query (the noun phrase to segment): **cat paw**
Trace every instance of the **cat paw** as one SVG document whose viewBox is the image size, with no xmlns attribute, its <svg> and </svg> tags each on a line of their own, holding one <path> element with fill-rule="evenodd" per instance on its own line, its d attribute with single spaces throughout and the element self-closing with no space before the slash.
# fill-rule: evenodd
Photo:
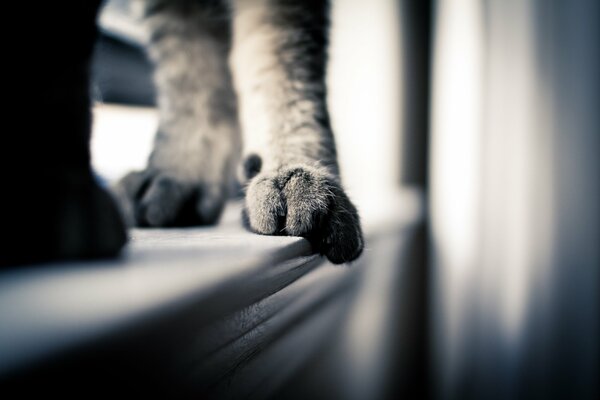
<svg viewBox="0 0 600 400">
<path fill-rule="evenodd" d="M 127 241 L 125 229 L 113 198 L 95 183 L 91 175 L 80 171 L 66 171 L 62 174 L 52 174 L 37 173 L 37 176 L 8 185 L 16 196 L 5 196 L 2 201 L 3 209 L 8 210 L 3 217 L 3 229 L 9 233 L 3 241 L 3 249 L 0 255 L 0 267 L 55 261 L 83 259 L 111 258 L 117 256 Z"/>
<path fill-rule="evenodd" d="M 206 184 L 181 180 L 166 173 L 156 170 L 148 169 L 143 171 L 131 172 L 120 180 L 114 189 L 120 204 L 122 212 L 129 226 L 156 227 L 164 227 L 206 225 L 216 223 L 223 209 L 226 198 L 226 192 L 224 184 Z"/>
<path fill-rule="evenodd" d="M 273 173 L 261 173 L 252 179 L 247 188 L 244 215 L 245 222 L 251 230 L 260 234 L 301 236 L 307 238 L 318 252 L 326 256 L 331 262 L 339 264 L 354 260 L 361 254 L 364 245 L 358 213 L 336 179 L 321 170 L 306 166 L 283 168 Z"/>
</svg>

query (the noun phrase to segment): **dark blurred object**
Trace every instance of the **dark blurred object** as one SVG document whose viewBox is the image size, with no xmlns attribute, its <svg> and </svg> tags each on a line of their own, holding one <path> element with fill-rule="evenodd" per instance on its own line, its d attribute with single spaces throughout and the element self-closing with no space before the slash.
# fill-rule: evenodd
<svg viewBox="0 0 600 400">
<path fill-rule="evenodd" d="M 144 32 L 142 26 L 133 14 L 128 0 L 112 0 L 107 2 L 101 11 L 98 21 L 100 32 L 94 53 L 92 68 L 92 80 L 94 100 L 107 103 L 147 106 L 155 106 L 155 91 L 152 79 L 153 68 L 145 53 L 144 44 Z"/>
<path fill-rule="evenodd" d="M 102 33 L 99 37 L 95 50 L 92 68 L 93 88 L 94 100 L 107 103 L 114 103 L 131 105 L 150 106 L 155 106 L 155 93 L 152 78 L 152 67 L 142 48 L 133 45 L 117 37 Z"/>
<path fill-rule="evenodd" d="M 0 157 L 0 171 L 5 172 L 6 194 L 0 201 L 0 208 L 6 211 L 2 223 L 5 233 L 0 254 L 0 267 L 67 259 L 108 257 L 117 255 L 126 239 L 118 212 L 111 199 L 95 182 L 91 171 L 89 146 L 90 126 L 89 60 L 96 35 L 95 19 L 99 1 L 80 2 L 39 2 L 34 5 L 16 2 L 5 13 L 26 21 L 19 25 L 17 33 L 11 33 L 5 47 L 8 83 L 5 98 L 9 99 L 6 125 L 14 128 L 3 136 Z"/>
<path fill-rule="evenodd" d="M 402 58 L 402 80 L 403 90 L 402 94 L 404 107 L 402 132 L 403 138 L 402 151 L 400 159 L 402 175 L 400 179 L 403 185 L 416 185 L 427 188 L 428 182 L 430 111 L 431 71 L 431 49 L 432 27 L 431 15 L 432 9 L 431 1 L 423 1 L 401 0 L 399 18 L 401 22 Z"/>
</svg>

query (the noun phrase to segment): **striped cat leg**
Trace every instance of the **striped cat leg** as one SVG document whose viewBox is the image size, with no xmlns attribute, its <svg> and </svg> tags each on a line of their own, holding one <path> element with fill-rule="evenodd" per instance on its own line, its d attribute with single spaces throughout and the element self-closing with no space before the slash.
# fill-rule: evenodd
<svg viewBox="0 0 600 400">
<path fill-rule="evenodd" d="M 337 264 L 350 261 L 361 255 L 363 240 L 357 211 L 342 189 L 339 174 L 334 140 L 330 125 L 326 102 L 325 72 L 328 28 L 328 6 L 325 1 L 238 0 L 233 2 L 234 27 L 233 50 L 230 62 L 238 95 L 244 146 L 244 173 L 249 181 L 246 194 L 246 219 L 250 228 L 258 233 L 298 235 L 308 238 L 316 249 Z"/>
<path fill-rule="evenodd" d="M 233 164 L 240 147 L 235 95 L 233 90 L 227 62 L 230 39 L 230 22 L 229 13 L 225 6 L 216 2 L 150 0 L 145 2 L 145 23 L 149 31 L 148 52 L 155 64 L 155 81 L 157 88 L 160 117 L 159 128 L 146 171 L 129 173 L 117 186 L 117 192 L 130 223 L 145 226 L 172 226 L 215 223 L 222 210 L 226 196 Z"/>
</svg>

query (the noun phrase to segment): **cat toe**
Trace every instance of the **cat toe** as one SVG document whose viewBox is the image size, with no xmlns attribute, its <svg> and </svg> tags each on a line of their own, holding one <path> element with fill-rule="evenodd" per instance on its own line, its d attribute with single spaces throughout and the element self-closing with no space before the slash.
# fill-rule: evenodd
<svg viewBox="0 0 600 400">
<path fill-rule="evenodd" d="M 144 226 L 157 227 L 169 226 L 175 224 L 177 218 L 183 206 L 193 194 L 193 188 L 189 185 L 183 184 L 167 176 L 162 175 L 158 175 L 149 183 L 145 192 L 138 204 L 136 210 L 136 218 L 138 225 Z"/>
<path fill-rule="evenodd" d="M 328 215 L 328 221 L 322 225 L 323 227 L 322 233 L 318 235 L 315 239 L 322 253 L 325 254 L 330 261 L 337 264 L 345 263 L 354 260 L 359 257 L 363 250 L 364 244 L 358 213 L 356 209 L 347 196 L 339 187 L 332 187 L 334 194 L 334 200 L 331 204 L 331 209 Z"/>
<path fill-rule="evenodd" d="M 281 221 L 281 217 L 285 217 L 286 207 L 276 180 L 274 177 L 267 176 L 257 178 L 252 181 L 248 187 L 246 195 L 246 219 L 250 229 L 257 233 L 274 235 L 282 232 L 283 227 Z"/>
</svg>

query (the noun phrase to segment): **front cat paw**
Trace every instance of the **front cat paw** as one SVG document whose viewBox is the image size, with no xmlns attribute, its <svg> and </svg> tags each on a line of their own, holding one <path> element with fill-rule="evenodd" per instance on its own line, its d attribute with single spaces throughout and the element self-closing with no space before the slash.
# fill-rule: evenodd
<svg viewBox="0 0 600 400">
<path fill-rule="evenodd" d="M 131 172 L 120 180 L 114 189 L 127 223 L 131 226 L 162 227 L 204 225 L 216 223 L 222 211 L 226 198 L 226 189 L 223 183 L 210 184 L 181 180 L 167 173 L 149 168 L 143 171 Z"/>
<path fill-rule="evenodd" d="M 318 252 L 325 255 L 333 263 L 344 263 L 356 259 L 362 252 L 364 243 L 357 211 L 335 178 L 323 171 L 309 166 L 287 167 L 272 173 L 261 173 L 250 182 L 246 194 L 245 220 L 251 230 L 261 234 L 302 236 L 308 239 Z"/>
</svg>

